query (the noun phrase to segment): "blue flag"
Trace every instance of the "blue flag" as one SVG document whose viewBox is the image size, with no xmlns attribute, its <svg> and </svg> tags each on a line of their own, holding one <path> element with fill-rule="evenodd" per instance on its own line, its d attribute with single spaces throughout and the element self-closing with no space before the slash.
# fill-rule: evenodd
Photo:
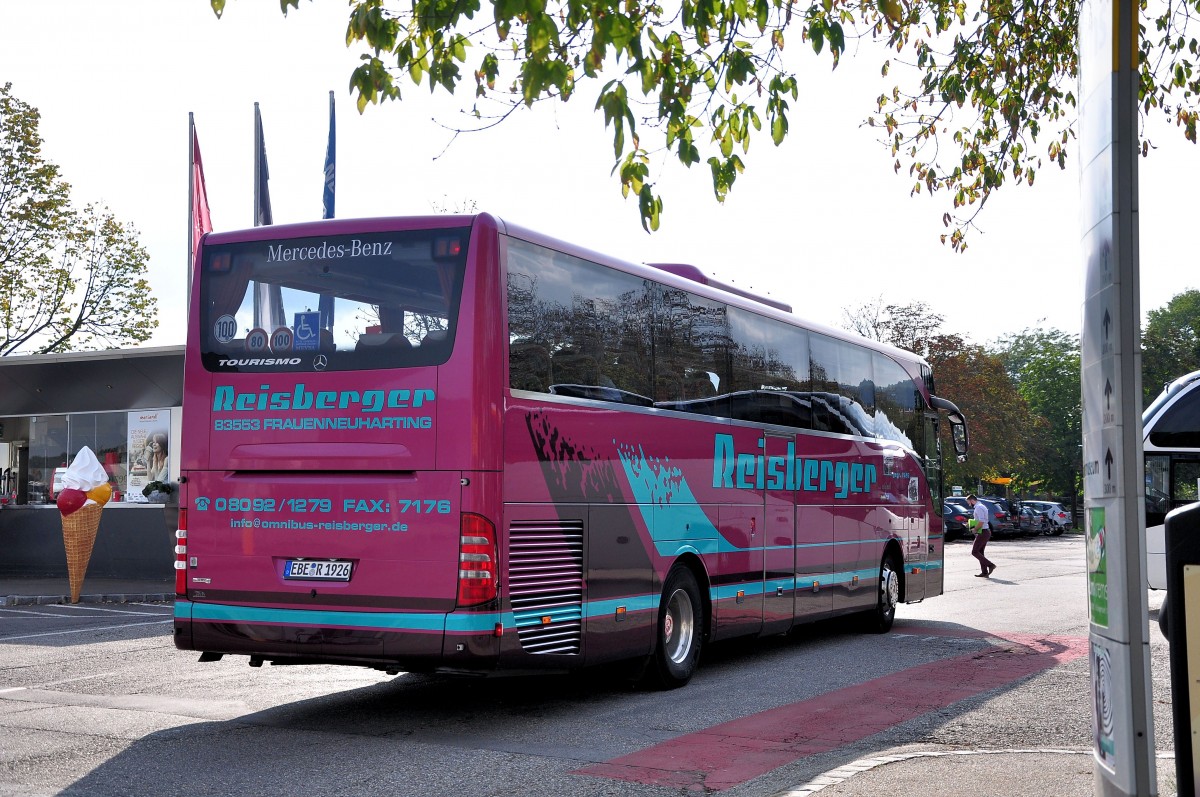
<svg viewBox="0 0 1200 797">
<path fill-rule="evenodd" d="M 324 169 L 323 214 L 322 218 L 331 219 L 335 217 L 335 170 L 336 156 L 334 99 L 333 92 L 330 90 L 329 103 L 329 134 Z"/>
<path fill-rule="evenodd" d="M 336 157 L 334 99 L 334 93 L 330 90 L 329 97 L 329 133 L 324 171 L 323 210 L 323 219 L 331 219 L 335 218 L 335 191 Z M 332 330 L 334 307 L 333 297 L 323 293 L 320 297 L 318 306 L 320 321 L 320 329 L 325 330 Z"/>
</svg>

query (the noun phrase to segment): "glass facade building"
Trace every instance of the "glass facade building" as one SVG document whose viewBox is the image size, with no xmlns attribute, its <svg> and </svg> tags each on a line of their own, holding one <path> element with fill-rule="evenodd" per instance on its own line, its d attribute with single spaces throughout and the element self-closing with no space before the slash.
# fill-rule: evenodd
<svg viewBox="0 0 1200 797">
<path fill-rule="evenodd" d="M 110 477 L 114 503 L 144 503 L 143 488 L 152 481 L 175 482 L 178 478 L 178 463 L 173 451 L 177 442 L 182 402 L 183 347 L 162 348 L 0 358 L 0 505 L 17 506 L 53 505 L 65 468 L 84 446 L 90 448 Z"/>
</svg>

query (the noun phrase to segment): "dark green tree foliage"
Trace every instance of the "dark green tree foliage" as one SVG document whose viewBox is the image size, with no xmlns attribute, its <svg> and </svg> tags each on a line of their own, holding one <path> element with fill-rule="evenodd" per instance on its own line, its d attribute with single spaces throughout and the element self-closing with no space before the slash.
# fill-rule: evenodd
<svg viewBox="0 0 1200 797">
<path fill-rule="evenodd" d="M 156 305 L 145 277 L 147 257 L 132 226 L 118 222 L 105 208 L 90 204 L 80 210 L 71 206 L 69 185 L 60 178 L 58 167 L 43 158 L 38 111 L 12 95 L 10 83 L 0 87 L 0 356 L 18 353 L 42 353 L 144 342 L 156 326 Z"/>
<path fill-rule="evenodd" d="M 1149 311 L 1147 324 L 1142 337 L 1142 357 L 1144 402 L 1147 406 L 1162 390 L 1165 384 L 1180 376 L 1200 369 L 1200 291 L 1192 289 L 1174 296 L 1164 307 Z"/>
<path fill-rule="evenodd" d="M 883 76 L 896 84 L 863 104 L 867 123 L 878 129 L 897 174 L 906 169 L 913 192 L 944 195 L 942 241 L 962 251 L 967 231 L 990 196 L 1006 184 L 1032 185 L 1038 171 L 1052 164 L 1063 168 L 1075 142 L 1079 0 L 988 0 L 970 5 L 959 0 L 784 0 L 687 0 L 665 5 L 653 0 L 557 0 L 550 2 L 459 0 L 349 0 L 346 44 L 363 46 L 362 62 L 349 79 L 361 110 L 371 103 L 400 98 L 403 78 L 453 93 L 463 90 L 482 130 L 520 108 L 544 99 L 571 100 L 581 80 L 594 79 L 599 87 L 595 108 L 613 133 L 615 172 L 625 195 L 635 194 L 644 227 L 657 229 L 664 204 L 650 177 L 650 155 L 665 150 L 686 166 L 707 163 L 717 201 L 722 201 L 743 169 L 752 138 L 765 132 L 776 146 L 785 139 L 797 107 L 820 109 L 820 99 L 801 98 L 796 64 L 783 56 L 810 48 L 836 68 L 843 54 L 876 43 Z M 1200 49 L 1187 28 L 1200 13 L 1198 0 L 1148 0 L 1140 5 L 1140 98 L 1143 117 L 1162 116 L 1195 143 L 1200 73 L 1195 66 Z M 219 17 L 228 0 L 208 0 Z M 284 14 L 301 0 L 279 0 Z"/>
<path fill-rule="evenodd" d="M 1030 439 L 1029 454 L 1019 467 L 1019 476 L 1024 485 L 1035 487 L 1038 493 L 1059 496 L 1075 496 L 1081 487 L 1081 451 L 1082 429 L 1080 352 L 1079 338 L 1056 329 L 1028 329 L 1000 341 L 997 351 L 1020 394 L 1039 421 Z"/>
</svg>

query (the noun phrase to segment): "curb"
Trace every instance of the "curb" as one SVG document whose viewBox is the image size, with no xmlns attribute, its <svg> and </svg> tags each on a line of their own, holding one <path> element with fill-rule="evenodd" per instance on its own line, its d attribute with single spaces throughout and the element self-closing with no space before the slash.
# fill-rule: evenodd
<svg viewBox="0 0 1200 797">
<path fill-rule="evenodd" d="M 78 604 L 165 602 L 174 602 L 176 596 L 174 592 L 166 593 L 93 594 L 81 595 Z M 71 604 L 70 595 L 16 596 L 0 596 L 0 607 L 16 606 Z"/>
</svg>

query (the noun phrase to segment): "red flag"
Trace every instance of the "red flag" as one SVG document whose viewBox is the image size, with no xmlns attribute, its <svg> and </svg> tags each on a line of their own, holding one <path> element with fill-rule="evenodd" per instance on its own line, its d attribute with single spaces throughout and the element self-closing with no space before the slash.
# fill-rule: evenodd
<svg viewBox="0 0 1200 797">
<path fill-rule="evenodd" d="M 213 229 L 206 192 L 204 175 L 198 139 L 193 128 L 192 135 L 192 172 L 191 176 L 192 190 L 191 204 L 192 248 L 192 254 L 196 252 L 202 236 Z"/>
</svg>

